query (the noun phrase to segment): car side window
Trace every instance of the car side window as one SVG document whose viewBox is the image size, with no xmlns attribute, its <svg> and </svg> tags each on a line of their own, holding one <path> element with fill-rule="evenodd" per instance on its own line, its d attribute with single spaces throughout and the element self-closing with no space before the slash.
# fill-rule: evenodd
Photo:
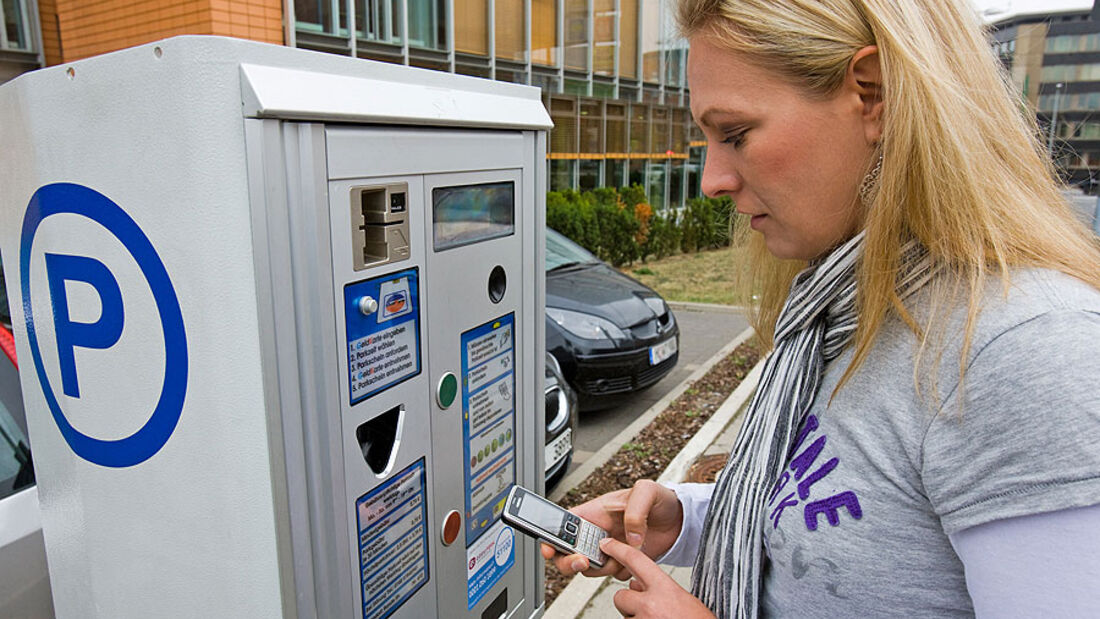
<svg viewBox="0 0 1100 619">
<path fill-rule="evenodd" d="M 34 476 L 29 443 L 23 431 L 17 424 L 4 402 L 0 399 L 0 500 L 34 484 Z"/>
<path fill-rule="evenodd" d="M 9 302 L 7 297 L 6 284 L 3 271 L 3 265 L 1 260 L 0 262 L 0 324 L 10 327 L 11 321 Z"/>
<path fill-rule="evenodd" d="M 25 428 L 25 420 L 17 370 L 1 352 L 0 355 L 0 500 L 35 483 L 30 450 Z M 0 329 L 10 325 L 10 316 L 3 272 L 3 266 L 0 262 Z"/>
</svg>

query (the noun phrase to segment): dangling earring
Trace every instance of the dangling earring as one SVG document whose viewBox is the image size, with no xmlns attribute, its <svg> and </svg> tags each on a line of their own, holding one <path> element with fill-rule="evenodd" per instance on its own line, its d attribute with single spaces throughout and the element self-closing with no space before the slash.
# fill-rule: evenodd
<svg viewBox="0 0 1100 619">
<path fill-rule="evenodd" d="M 873 167 L 864 177 L 859 187 L 858 192 L 860 202 L 865 206 L 870 206 L 874 199 L 878 189 L 878 183 L 883 161 L 883 155 L 880 151 Z"/>
</svg>

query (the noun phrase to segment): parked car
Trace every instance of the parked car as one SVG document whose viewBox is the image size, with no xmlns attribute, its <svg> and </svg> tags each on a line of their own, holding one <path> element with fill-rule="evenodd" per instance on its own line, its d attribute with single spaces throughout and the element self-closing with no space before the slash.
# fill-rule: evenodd
<svg viewBox="0 0 1100 619">
<path fill-rule="evenodd" d="M 565 380 L 556 360 L 551 354 L 547 353 L 545 367 L 545 387 L 544 391 L 545 403 L 545 470 L 545 489 L 547 493 L 560 481 L 571 463 L 578 419 L 577 395 Z"/>
<path fill-rule="evenodd" d="M 15 355 L 6 298 L 0 298 L 0 406 L 0 617 L 15 619 L 35 619 L 54 616 L 36 487 Z M 0 291 L 4 284 L 0 270 Z"/>
<path fill-rule="evenodd" d="M 674 314 L 662 298 L 650 288 L 616 270 L 561 234 L 548 228 L 546 232 L 546 348 L 556 359 L 566 380 L 577 393 L 581 410 L 593 410 L 618 404 L 623 396 L 651 386 L 671 371 L 678 361 L 678 327 Z"/>
</svg>

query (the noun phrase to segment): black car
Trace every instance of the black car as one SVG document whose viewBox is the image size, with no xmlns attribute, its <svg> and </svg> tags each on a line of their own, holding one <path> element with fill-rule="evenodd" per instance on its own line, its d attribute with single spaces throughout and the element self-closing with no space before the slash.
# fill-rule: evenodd
<svg viewBox="0 0 1100 619">
<path fill-rule="evenodd" d="M 563 477 L 571 462 L 578 417 L 577 397 L 572 389 L 561 375 L 561 371 L 555 358 L 547 352 L 545 366 L 545 386 L 544 390 L 545 404 L 545 441 L 544 446 L 545 460 L 545 489 L 547 493 Z"/>
<path fill-rule="evenodd" d="M 577 391 L 581 410 L 593 410 L 618 404 L 622 396 L 651 386 L 672 370 L 678 360 L 678 327 L 673 313 L 662 298 L 651 289 L 614 269 L 583 248 L 552 229 L 546 230 L 546 348 L 556 359 L 566 380 Z"/>
</svg>

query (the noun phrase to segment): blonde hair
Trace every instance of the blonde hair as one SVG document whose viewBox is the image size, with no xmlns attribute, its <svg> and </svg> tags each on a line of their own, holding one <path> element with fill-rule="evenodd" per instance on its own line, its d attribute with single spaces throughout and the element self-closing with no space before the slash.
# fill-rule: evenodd
<svg viewBox="0 0 1100 619">
<path fill-rule="evenodd" d="M 854 53 L 867 46 L 877 46 L 882 75 L 883 116 L 882 169 L 877 194 L 865 212 L 865 254 L 859 270 L 858 326 L 854 358 L 840 384 L 865 360 L 887 315 L 894 312 L 919 336 L 923 353 L 936 319 L 935 312 L 920 326 L 895 293 L 902 245 L 916 237 L 945 272 L 931 290 L 932 308 L 951 308 L 963 294 L 970 297 L 961 359 L 966 359 L 981 300 L 978 294 L 991 272 L 1001 274 L 1007 292 L 1010 267 L 1024 266 L 1048 268 L 1066 273 L 1100 290 L 1100 243 L 1076 218 L 1054 179 L 1053 168 L 1039 140 L 1033 112 L 1023 106 L 991 48 L 974 10 L 963 0 L 681 0 L 678 19 L 685 37 L 701 36 L 791 81 L 811 96 L 829 96 L 841 86 Z M 767 254 L 759 234 L 753 234 L 753 277 L 760 298 L 753 325 L 769 345 L 792 278 L 804 264 L 779 261 Z"/>
</svg>

